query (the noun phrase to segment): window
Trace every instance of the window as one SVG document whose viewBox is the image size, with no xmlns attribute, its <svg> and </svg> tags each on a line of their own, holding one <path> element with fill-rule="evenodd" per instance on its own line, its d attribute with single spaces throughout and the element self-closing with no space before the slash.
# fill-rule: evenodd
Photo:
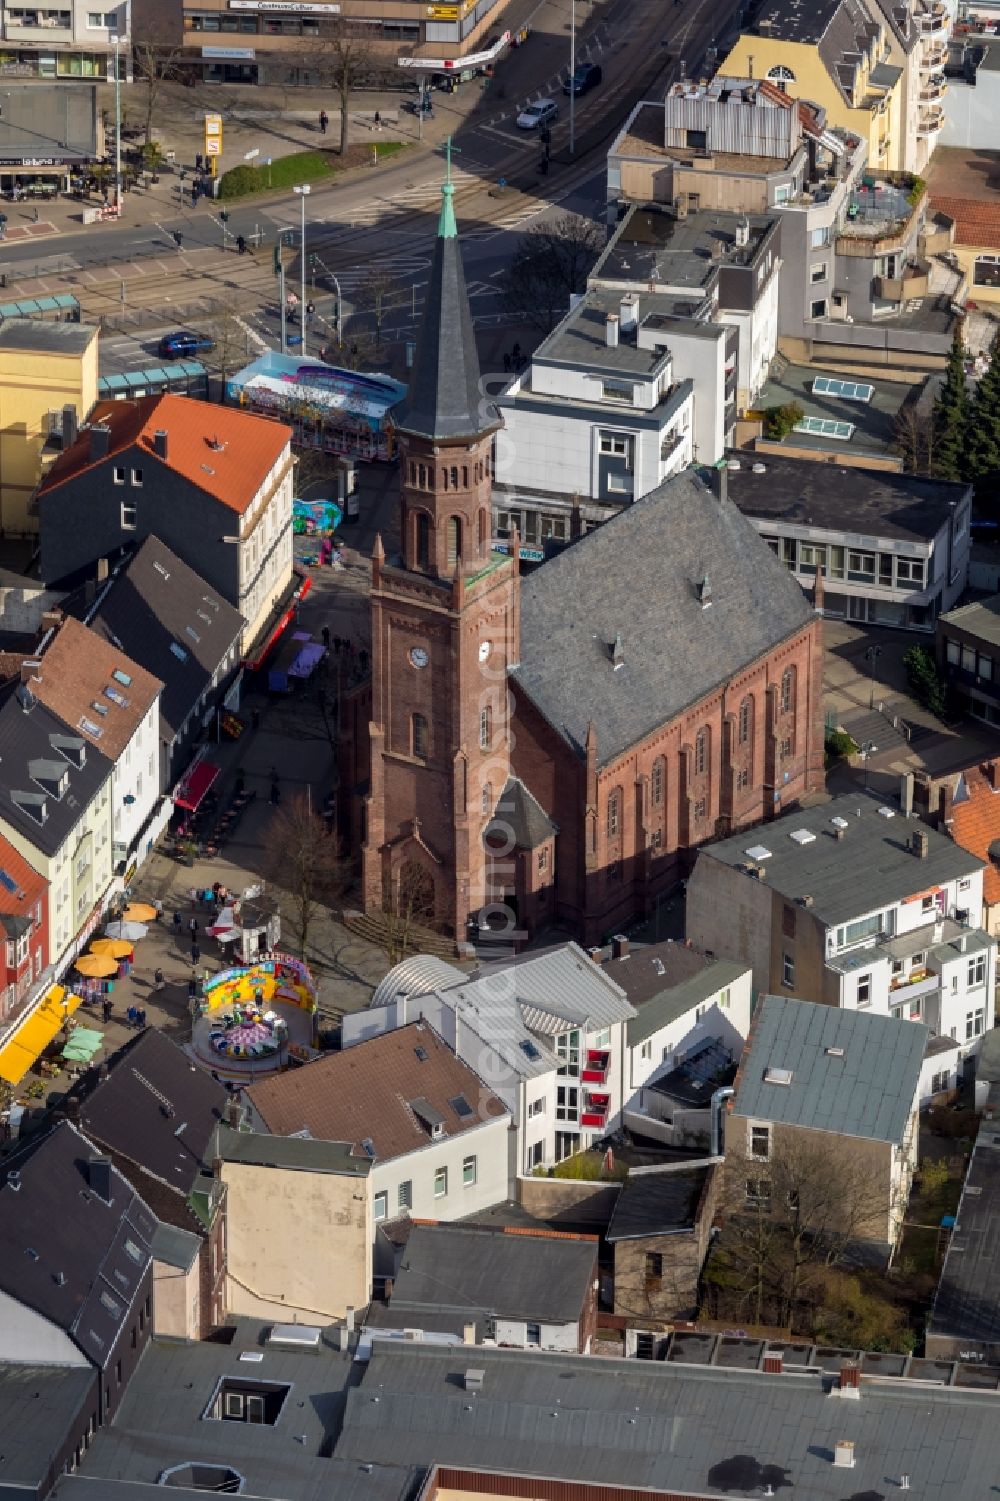
<svg viewBox="0 0 1000 1501">
<path fill-rule="evenodd" d="M 579 1072 L 581 1032 L 575 1028 L 555 1038 L 555 1047 L 556 1054 L 561 1063 L 559 1074 L 565 1076 L 578 1076 Z"/>
<path fill-rule="evenodd" d="M 828 300 L 824 298 L 810 301 L 810 319 L 824 319 L 828 314 Z"/>
<path fill-rule="evenodd" d="M 460 518 L 450 517 L 447 524 L 447 563 L 450 568 L 455 568 L 462 551 L 462 524 Z"/>
<path fill-rule="evenodd" d="M 482 709 L 480 713 L 479 736 L 480 749 L 489 750 L 492 742 L 492 709 L 488 706 Z"/>
<path fill-rule="evenodd" d="M 462 1170 L 463 1176 L 463 1187 L 474 1186 L 477 1182 L 477 1157 L 474 1155 L 464 1157 Z"/>
<path fill-rule="evenodd" d="M 131 472 L 131 483 L 133 487 L 141 487 L 143 480 L 143 472 L 141 469 L 133 468 Z"/>
<path fill-rule="evenodd" d="M 699 776 L 706 774 L 708 762 L 708 730 L 703 728 L 696 735 L 694 751 L 694 773 Z"/>
<path fill-rule="evenodd" d="M 859 1008 L 869 1006 L 871 1002 L 871 973 L 858 976 L 856 992 L 856 1003 Z"/>
<path fill-rule="evenodd" d="M 752 699 L 748 697 L 742 700 L 739 710 L 738 725 L 738 740 L 741 745 L 747 744 L 750 740 L 752 716 Z"/>
<path fill-rule="evenodd" d="M 663 1273 L 663 1257 L 661 1253 L 647 1252 L 645 1256 L 645 1276 L 647 1282 L 661 1282 Z"/>
<path fill-rule="evenodd" d="M 428 754 L 428 724 L 426 718 L 422 714 L 414 713 L 411 719 L 411 752 L 414 757 L 420 759 L 426 759 Z"/>
<path fill-rule="evenodd" d="M 769 1212 L 771 1201 L 771 1183 L 765 1179 L 747 1179 L 745 1187 L 745 1195 L 747 1206 L 760 1209 Z"/>
<path fill-rule="evenodd" d="M 986 955 L 981 953 L 969 959 L 968 966 L 967 988 L 971 989 L 985 984 L 986 974 Z"/>
<path fill-rule="evenodd" d="M 599 440 L 600 452 L 604 454 L 628 457 L 630 450 L 630 439 L 628 435 L 601 431 Z"/>
<path fill-rule="evenodd" d="M 481 812 L 485 815 L 489 814 L 492 810 L 493 803 L 492 784 L 488 782 L 483 785 L 481 796 Z"/>
<path fill-rule="evenodd" d="M 767 1161 L 770 1157 L 770 1127 L 766 1125 L 760 1125 L 750 1124 L 749 1129 L 749 1145 L 751 1157 L 758 1160 Z"/>
<path fill-rule="evenodd" d="M 540 1348 L 541 1342 L 541 1327 L 538 1323 L 528 1322 L 526 1325 L 526 1345 Z"/>
<path fill-rule="evenodd" d="M 122 529 L 135 529 L 137 525 L 137 507 L 133 504 L 123 503 L 121 506 L 121 525 Z"/>
<path fill-rule="evenodd" d="M 545 1111 L 545 1100 L 540 1098 L 530 1102 L 528 1108 L 528 1114 L 529 1118 L 536 1118 L 542 1116 Z"/>
<path fill-rule="evenodd" d="M 810 268 L 810 280 L 812 284 L 820 283 L 826 280 L 828 269 L 826 263 L 813 263 Z"/>
<path fill-rule="evenodd" d="M 412 1206 L 412 1180 L 405 1180 L 399 1184 L 397 1192 L 397 1209 L 400 1211 L 408 1211 Z"/>
<path fill-rule="evenodd" d="M 291 1390 L 289 1385 L 273 1382 L 254 1382 L 226 1376 L 221 1382 L 204 1415 L 205 1419 L 240 1422 L 272 1426 L 277 1422 L 286 1398 Z"/>
<path fill-rule="evenodd" d="M 542 1165 L 543 1159 L 543 1143 L 540 1141 L 532 1144 L 528 1147 L 526 1162 L 527 1170 L 530 1173 L 536 1168 Z"/>
<path fill-rule="evenodd" d="M 448 1175 L 447 1168 L 442 1167 L 436 1171 L 434 1177 L 434 1195 L 435 1199 L 447 1196 L 448 1188 Z"/>
<path fill-rule="evenodd" d="M 794 743 L 792 737 L 786 737 L 780 742 L 779 753 L 779 757 L 781 761 L 791 759 L 794 753 Z"/>
<path fill-rule="evenodd" d="M 974 264 L 974 283 L 981 286 L 992 287 L 1000 287 L 1000 256 L 984 254 L 976 258 Z"/>
<path fill-rule="evenodd" d="M 113 472 L 113 479 L 115 484 L 124 485 L 126 478 L 126 471 L 124 467 L 116 466 Z"/>
<path fill-rule="evenodd" d="M 652 1056 L 652 1041 L 647 1041 L 642 1043 L 640 1051 L 641 1058 L 645 1060 L 650 1060 Z"/>
<path fill-rule="evenodd" d="M 651 801 L 654 806 L 658 807 L 662 805 L 664 796 L 665 764 L 664 760 L 661 756 L 654 761 L 652 769 L 650 786 L 651 790 Z"/>
<path fill-rule="evenodd" d="M 781 681 L 781 692 L 780 701 L 781 711 L 785 713 L 794 711 L 795 689 L 795 674 L 793 668 L 789 668 L 784 671 Z"/>
<path fill-rule="evenodd" d="M 417 512 L 415 520 L 416 524 L 416 557 L 417 565 L 421 567 L 427 567 L 429 563 L 430 548 L 429 543 L 429 518 L 426 512 Z"/>
<path fill-rule="evenodd" d="M 985 1029 L 985 1009 L 981 1007 L 966 1015 L 965 1032 L 966 1041 L 982 1036 Z"/>
<path fill-rule="evenodd" d="M 559 1084 L 557 1088 L 556 1119 L 560 1121 L 577 1122 L 579 1113 L 579 1089 L 575 1086 Z"/>
<path fill-rule="evenodd" d="M 116 1361 L 116 1383 L 119 1388 L 122 1384 L 123 1368 L 121 1359 Z"/>
<path fill-rule="evenodd" d="M 792 956 L 784 953 L 782 963 L 782 982 L 785 987 L 790 988 L 794 987 L 794 960 Z"/>
<path fill-rule="evenodd" d="M 539 873 L 543 873 L 547 871 L 549 863 L 549 851 L 547 847 L 541 847 L 537 853 L 537 869 Z"/>
<path fill-rule="evenodd" d="M 614 379 L 602 379 L 602 395 L 605 400 L 620 402 L 627 404 L 633 404 L 634 390 L 633 382 Z"/>
<path fill-rule="evenodd" d="M 896 578 L 897 584 L 907 583 L 922 588 L 924 584 L 924 563 L 923 559 L 905 558 L 896 558 Z"/>
<path fill-rule="evenodd" d="M 794 939 L 796 930 L 796 915 L 795 908 L 788 903 L 784 903 L 782 910 L 782 933 L 784 937 L 790 938 Z"/>
<path fill-rule="evenodd" d="M 717 1003 L 722 1009 L 729 1009 L 731 1004 L 731 992 L 728 987 L 719 992 Z"/>
<path fill-rule="evenodd" d="M 373 1218 L 376 1223 L 385 1220 L 388 1215 L 388 1198 L 387 1191 L 383 1190 L 374 1195 L 373 1204 Z"/>
<path fill-rule="evenodd" d="M 707 807 L 706 800 L 703 798 L 695 801 L 693 808 L 693 816 L 696 821 L 702 820 L 706 817 Z"/>
<path fill-rule="evenodd" d="M 767 79 L 776 84 L 782 92 L 787 92 L 787 84 L 795 82 L 795 75 L 791 70 L 782 65 L 776 65 L 767 72 Z"/>
<path fill-rule="evenodd" d="M 826 567 L 826 547 L 800 543 L 798 549 L 798 571 L 807 575 L 815 575 L 819 567 Z"/>
<path fill-rule="evenodd" d="M 922 913 L 930 913 L 935 910 L 937 904 L 936 897 L 934 894 L 923 896 L 921 900 L 921 909 Z"/>
<path fill-rule="evenodd" d="M 609 796 L 607 814 L 607 833 L 609 838 L 614 838 L 620 833 L 621 819 L 621 793 L 619 789 L 615 789 Z"/>
<path fill-rule="evenodd" d="M 931 1086 L 932 1093 L 939 1093 L 948 1089 L 949 1085 L 949 1074 L 948 1069 L 932 1075 Z"/>
</svg>

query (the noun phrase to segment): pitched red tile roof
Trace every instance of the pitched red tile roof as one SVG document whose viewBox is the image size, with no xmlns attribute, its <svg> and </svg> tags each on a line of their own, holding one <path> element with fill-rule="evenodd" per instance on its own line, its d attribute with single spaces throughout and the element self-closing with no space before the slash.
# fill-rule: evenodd
<svg viewBox="0 0 1000 1501">
<path fill-rule="evenodd" d="M 967 797 L 958 792 L 952 808 L 951 834 L 958 844 L 985 862 L 983 885 L 984 901 L 989 904 L 1000 903 L 1000 870 L 990 857 L 990 845 L 1000 838 L 1000 766 L 997 775 L 998 790 L 994 791 L 984 767 L 975 767 L 962 772 L 962 779 Z"/>
<path fill-rule="evenodd" d="M 113 762 L 119 758 L 162 688 L 162 682 L 97 633 L 70 616 L 63 619 L 41 658 L 37 673 L 32 675 L 31 688 L 36 697 L 75 731 L 82 734 Z"/>
<path fill-rule="evenodd" d="M 48 883 L 6 839 L 0 836 L 0 926 L 6 917 L 28 917 L 37 901 L 44 896 Z"/>
<path fill-rule="evenodd" d="M 427 1146 L 431 1138 L 428 1127 L 414 1112 L 412 1102 L 426 1102 L 442 1119 L 444 1137 L 453 1137 L 485 1121 L 503 1116 L 507 1108 L 468 1065 L 461 1061 L 427 1023 L 416 1022 L 249 1087 L 247 1097 L 271 1134 L 286 1135 L 306 1130 L 316 1139 L 353 1142 L 356 1153 L 365 1150 L 362 1145 L 369 1138 L 378 1161 L 385 1161 Z M 456 1110 L 454 1103 L 462 1096 L 470 1109 L 468 1114 Z"/>
<path fill-rule="evenodd" d="M 108 454 L 92 458 L 90 429 L 84 429 L 75 443 L 55 460 L 38 489 L 38 499 L 88 470 L 113 463 L 115 457 L 138 444 L 152 462 L 164 464 L 241 515 L 246 510 L 291 438 L 291 429 L 271 418 L 182 396 L 166 394 L 130 401 L 100 401 L 91 413 L 90 426 L 107 425 L 111 431 Z M 161 429 L 168 435 L 166 460 L 155 454 L 154 434 Z"/>
<path fill-rule="evenodd" d="M 988 200 L 950 196 L 946 194 L 939 194 L 932 186 L 931 195 L 931 210 L 944 214 L 955 221 L 955 238 L 957 243 L 978 248 L 995 250 L 1000 249 L 1000 200 L 993 202 Z"/>
</svg>

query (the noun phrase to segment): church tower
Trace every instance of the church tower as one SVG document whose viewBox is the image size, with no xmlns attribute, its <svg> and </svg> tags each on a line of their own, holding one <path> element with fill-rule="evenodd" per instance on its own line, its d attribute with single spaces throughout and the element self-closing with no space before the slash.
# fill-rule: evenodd
<svg viewBox="0 0 1000 1501">
<path fill-rule="evenodd" d="M 378 538 L 372 560 L 372 677 L 371 766 L 363 860 L 365 910 L 389 911 L 440 926 L 464 941 L 469 923 L 489 902 L 484 835 L 510 772 L 507 671 L 518 658 L 518 561 L 492 553 L 492 437 L 501 424 L 496 410 L 484 397 L 457 232 L 449 167 L 425 306 L 407 396 L 394 414 L 399 454 L 401 551 L 388 559 Z"/>
</svg>

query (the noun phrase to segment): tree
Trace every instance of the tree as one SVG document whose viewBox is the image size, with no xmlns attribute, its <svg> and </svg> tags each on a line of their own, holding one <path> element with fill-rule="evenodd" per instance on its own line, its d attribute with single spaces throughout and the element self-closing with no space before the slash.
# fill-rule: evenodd
<svg viewBox="0 0 1000 1501">
<path fill-rule="evenodd" d="M 979 382 L 969 412 L 967 427 L 965 477 L 977 481 L 977 488 L 986 488 L 983 482 L 994 482 L 1000 470 L 1000 342 L 996 342 L 993 348 L 989 366 Z"/>
<path fill-rule="evenodd" d="M 521 315 L 533 326 L 548 334 L 568 309 L 572 295 L 585 292 L 588 275 L 605 243 L 604 228 L 573 214 L 565 214 L 551 224 L 536 226 L 526 233 L 508 268 L 497 283 L 508 310 Z"/>
<path fill-rule="evenodd" d="M 206 319 L 203 331 L 214 341 L 212 360 L 219 372 L 221 387 L 219 401 L 224 402 L 227 379 L 246 363 L 249 355 L 249 339 L 248 328 L 238 303 L 230 300 L 218 303 L 215 311 Z"/>
<path fill-rule="evenodd" d="M 312 810 L 311 799 L 299 793 L 273 815 L 269 834 L 272 853 L 270 879 L 287 894 L 290 910 L 289 919 L 296 945 L 302 957 L 306 957 L 308 940 L 318 914 L 346 890 L 350 879 L 347 863 L 341 858 L 336 837 L 328 831 L 324 819 Z"/>
<path fill-rule="evenodd" d="M 306 66 L 337 94 L 340 119 L 340 155 L 346 154 L 349 142 L 350 103 L 354 90 L 378 71 L 371 47 L 370 30 L 343 16 L 325 23 L 315 51 L 309 54 Z"/>
<path fill-rule="evenodd" d="M 179 62 L 183 50 L 181 44 L 173 44 L 163 36 L 153 34 L 133 43 L 133 76 L 141 91 L 144 126 L 144 144 L 148 146 L 151 142 L 153 121 L 162 86 L 166 81 L 177 76 Z"/>
<path fill-rule="evenodd" d="M 420 932 L 434 925 L 435 917 L 433 880 L 418 862 L 410 860 L 403 863 L 395 874 L 389 877 L 384 891 L 381 926 L 383 945 L 391 968 L 412 951 L 414 940 L 419 941 Z"/>
<path fill-rule="evenodd" d="M 769 1157 L 762 1159 L 727 1154 L 720 1212 L 725 1224 L 705 1275 L 727 1317 L 736 1315 L 753 1323 L 792 1327 L 803 1306 L 819 1297 L 826 1270 L 842 1266 L 859 1243 L 886 1239 L 888 1217 L 898 1215 L 903 1206 L 890 1202 L 888 1175 L 874 1157 L 865 1157 L 863 1146 L 831 1145 L 800 1132 L 786 1131 L 777 1138 L 772 1128 Z"/>
<path fill-rule="evenodd" d="M 795 427 L 805 416 L 804 408 L 796 400 L 769 407 L 764 412 L 764 436 L 773 441 L 781 441 L 791 433 Z"/>
<path fill-rule="evenodd" d="M 919 402 L 907 401 L 899 410 L 894 421 L 894 446 L 902 456 L 904 469 L 907 473 L 922 474 L 936 474 L 937 430 L 934 414 L 928 422 L 926 411 Z"/>
<path fill-rule="evenodd" d="M 917 699 L 934 714 L 943 718 L 946 710 L 946 687 L 939 674 L 934 653 L 926 647 L 915 645 L 907 650 L 903 658 L 908 684 Z"/>
<path fill-rule="evenodd" d="M 399 281 L 388 268 L 374 263 L 356 292 L 355 304 L 358 309 L 371 315 L 374 326 L 374 339 L 376 347 L 381 345 L 383 324 L 393 305 L 400 302 L 404 294 L 404 289 Z M 352 338 L 352 343 L 358 342 Z"/>
<path fill-rule="evenodd" d="M 969 408 L 965 370 L 965 356 L 962 326 L 960 322 L 956 328 L 948 360 L 943 387 L 935 404 L 931 426 L 933 434 L 933 472 L 936 477 L 959 482 L 966 474 L 966 451 L 969 432 Z"/>
</svg>

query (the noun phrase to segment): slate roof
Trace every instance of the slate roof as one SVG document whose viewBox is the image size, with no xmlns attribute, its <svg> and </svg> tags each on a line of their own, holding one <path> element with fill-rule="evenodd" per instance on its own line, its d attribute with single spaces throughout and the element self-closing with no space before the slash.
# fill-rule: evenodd
<svg viewBox="0 0 1000 1501">
<path fill-rule="evenodd" d="M 442 442 L 470 438 L 495 430 L 500 424 L 495 408 L 484 399 L 474 328 L 462 264 L 460 242 L 454 234 L 440 234 L 436 239 L 424 306 L 406 398 L 393 410 L 392 421 L 399 431 Z"/>
<path fill-rule="evenodd" d="M 914 1103 L 929 1030 L 922 1024 L 769 994 L 758 1003 L 737 1076 L 732 1115 L 895 1144 L 903 1140 Z M 790 1070 L 790 1083 L 771 1081 L 769 1071 Z"/>
<path fill-rule="evenodd" d="M 503 839 L 506 845 L 511 838 L 515 848 L 530 850 L 542 845 L 557 832 L 556 827 L 530 791 L 518 777 L 511 777 L 502 791 L 492 818 L 485 831 L 485 838 L 492 834 Z"/>
<path fill-rule="evenodd" d="M 983 641 L 1000 646 L 1000 593 L 987 598 L 976 601 L 944 613 L 939 618 L 944 625 L 952 625 Z"/>
<path fill-rule="evenodd" d="M 444 1137 L 455 1137 L 483 1123 L 507 1116 L 506 1107 L 468 1064 L 460 1060 L 428 1023 L 415 1022 L 253 1085 L 245 1093 L 270 1132 L 282 1137 L 305 1130 L 315 1139 L 352 1143 L 356 1154 L 367 1161 L 366 1139 L 372 1143 L 375 1161 L 386 1161 L 426 1147 L 431 1139 L 428 1128 L 413 1111 L 413 1101 L 424 1101 L 442 1117 Z M 469 1113 L 459 1113 L 454 1102 L 462 1098 Z"/>
<path fill-rule="evenodd" d="M 705 1186 L 714 1168 L 696 1162 L 686 1167 L 644 1172 L 627 1177 L 620 1193 L 605 1237 L 610 1243 L 694 1230 Z"/>
<path fill-rule="evenodd" d="M 0 707 L 0 818 L 49 857 L 55 853 L 80 822 L 89 804 L 112 773 L 112 764 L 99 749 L 75 732 L 20 686 Z M 68 785 L 59 799 L 37 781 L 38 773 L 57 778 L 66 773 Z"/>
<path fill-rule="evenodd" d="M 983 863 L 937 830 L 899 815 L 885 817 L 878 811 L 885 806 L 881 797 L 861 791 L 832 799 L 821 807 L 790 813 L 764 827 L 702 847 L 698 860 L 717 860 L 736 869 L 754 863 L 747 851 L 766 848 L 769 855 L 756 861 L 764 883 L 794 902 L 811 895 L 813 916 L 830 926 L 871 913 L 981 868 Z M 918 858 L 907 845 L 914 829 L 919 829 L 929 842 L 926 858 Z M 833 819 L 845 820 L 844 837 L 838 840 Z M 790 836 L 801 831 L 816 837 L 800 843 Z"/>
<path fill-rule="evenodd" d="M 946 1252 L 928 1326 L 928 1334 L 957 1338 L 963 1341 L 1000 1343 L 1000 1261 L 996 1252 L 1000 1239 L 1000 1137 L 995 1132 L 995 1125 L 985 1122 L 976 1140 L 956 1216 L 956 1225 Z"/>
<path fill-rule="evenodd" d="M 162 682 L 120 650 L 72 617 L 63 618 L 50 643 L 46 646 L 37 675 L 32 677 L 30 686 L 34 695 L 74 731 L 102 750 L 109 760 L 117 761 L 163 688 Z"/>
<path fill-rule="evenodd" d="M 791 1501 L 865 1501 L 892 1495 L 899 1474 L 909 1473 L 921 1501 L 990 1496 L 1000 1459 L 997 1392 L 947 1388 L 923 1383 L 863 1384 L 857 1403 L 830 1398 L 830 1375 L 815 1367 L 802 1375 L 684 1363 L 562 1356 L 546 1352 L 476 1349 L 473 1364 L 484 1371 L 483 1386 L 472 1402 L 457 1374 L 456 1351 L 401 1344 L 376 1351 L 359 1387 L 349 1392 L 337 1457 L 380 1462 L 457 1465 L 626 1487 L 660 1487 L 672 1495 L 752 1498 L 766 1494 L 767 1486 Z M 855 1467 L 847 1472 L 831 1463 L 836 1443 L 842 1438 L 855 1442 Z"/>
<path fill-rule="evenodd" d="M 79 1123 L 88 1136 L 103 1147 L 122 1156 L 184 1198 L 192 1192 L 212 1154 L 211 1144 L 227 1107 L 227 1091 L 208 1072 L 194 1065 L 183 1050 L 157 1029 L 149 1027 L 112 1058 L 109 1072 L 83 1100 Z"/>
<path fill-rule="evenodd" d="M 66 1331 L 94 1364 L 104 1367 L 149 1265 L 156 1219 L 124 1178 L 112 1168 L 112 1203 L 108 1204 L 88 1186 L 87 1163 L 99 1153 L 72 1124 L 63 1121 L 6 1157 L 0 1184 L 0 1289 Z M 21 1173 L 17 1188 L 10 1178 L 12 1170 Z"/>
<path fill-rule="evenodd" d="M 762 462 L 763 473 L 756 473 L 743 455 L 739 468 L 728 471 L 728 494 L 744 514 L 780 523 L 907 540 L 931 541 L 946 524 L 955 506 L 970 494 L 970 487 L 913 475 L 862 469 L 768 454 Z"/>
<path fill-rule="evenodd" d="M 756 16 L 756 26 L 763 32 L 766 24 L 767 34 L 785 41 L 807 44 L 816 44 L 824 34 L 840 7 L 840 0 L 812 0 L 804 5 L 801 0 L 767 0 Z"/>
<path fill-rule="evenodd" d="M 79 323 L 46 321 L 35 317 L 13 317 L 0 320 L 0 349 L 65 356 L 78 359 L 99 335 L 98 327 Z M 2 142 L 2 127 L 0 127 L 0 142 Z"/>
<path fill-rule="evenodd" d="M 721 502 L 693 471 L 684 471 L 627 508 L 521 581 L 521 661 L 512 671 L 515 684 L 582 758 L 589 720 L 596 726 L 598 764 L 604 765 L 803 628 L 815 617 L 800 588 L 732 502 Z M 698 590 L 707 574 L 712 604 L 704 608 Z M 612 646 L 620 635 L 623 647 L 622 665 L 612 662 Z M 622 575 L 622 558 L 628 559 L 627 580 Z"/>
<path fill-rule="evenodd" d="M 242 631 L 244 622 L 241 614 L 155 536 L 149 536 L 88 613 L 88 624 L 97 635 L 126 652 L 164 684 L 160 705 L 161 730 L 171 739 L 177 734 Z M 183 645 L 183 660 L 170 648 L 174 643 Z M 194 628 L 198 642 L 187 631 L 187 626 Z"/>
<path fill-rule="evenodd" d="M 283 1136 L 235 1130 L 223 1125 L 219 1133 L 219 1153 L 223 1161 L 295 1171 L 303 1171 L 367 1177 L 371 1169 L 371 1161 L 365 1156 L 359 1156 L 352 1153 L 351 1143 L 338 1140 L 317 1140 L 306 1137 Z"/>
<path fill-rule="evenodd" d="M 710 959 L 700 952 L 681 943 L 666 941 L 658 944 L 633 946 L 626 958 L 606 961 L 603 967 L 610 977 L 624 989 L 638 1013 L 629 1019 L 627 1029 L 628 1045 L 634 1047 L 709 999 L 748 971 L 746 964 L 726 959 Z"/>
<path fill-rule="evenodd" d="M 581 1317 L 595 1273 L 599 1237 L 581 1237 L 545 1230 L 495 1229 L 470 1225 L 413 1225 L 393 1285 L 390 1311 L 404 1309 L 415 1316 L 408 1323 L 418 1322 L 422 1310 L 431 1330 L 435 1311 L 491 1315 L 500 1318 L 555 1324 L 576 1324 Z"/>
<path fill-rule="evenodd" d="M 89 417 L 90 426 L 106 425 L 111 429 L 108 454 L 92 458 L 90 429 L 83 429 L 77 441 L 59 455 L 39 485 L 37 496 L 41 504 L 49 493 L 88 470 L 112 466 L 117 456 L 137 447 L 148 464 L 162 464 L 239 515 L 246 511 L 290 443 L 291 429 L 275 420 L 234 408 L 167 393 L 134 400 L 98 402 Z M 161 430 L 168 434 L 168 451 L 165 460 L 155 453 L 155 433 Z"/>
<path fill-rule="evenodd" d="M 23 1493 L 25 1497 L 46 1492 L 53 1455 L 74 1430 L 78 1416 L 92 1391 L 96 1378 L 92 1367 L 24 1364 L 0 1360 L 0 1494 L 13 1495 Z"/>
</svg>

